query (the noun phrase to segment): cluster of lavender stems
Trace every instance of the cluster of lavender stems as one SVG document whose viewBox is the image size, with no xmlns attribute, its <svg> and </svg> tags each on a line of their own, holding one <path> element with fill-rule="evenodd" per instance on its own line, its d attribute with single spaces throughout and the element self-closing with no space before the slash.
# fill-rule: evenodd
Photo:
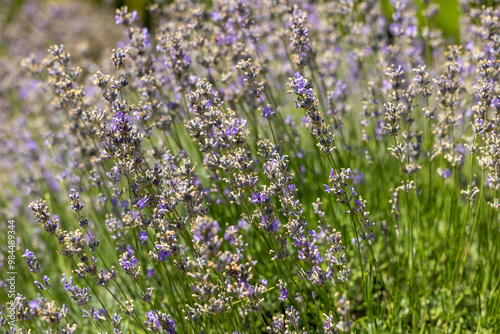
<svg viewBox="0 0 500 334">
<path fill-rule="evenodd" d="M 387 5 L 374 0 L 311 1 L 217 0 L 208 3 L 188 0 L 151 1 L 140 12 L 122 6 L 103 18 L 99 50 L 74 41 L 44 45 L 37 34 L 19 35 L 24 44 L 14 39 L 16 29 L 6 29 L 8 54 L 0 62 L 0 74 L 19 79 L 10 87 L 0 83 L 0 108 L 13 112 L 0 114 L 0 164 L 9 177 L 0 181 L 7 194 L 0 196 L 1 210 L 17 219 L 18 276 L 23 282 L 0 310 L 0 325 L 5 333 L 299 333 L 423 333 L 430 329 L 442 332 L 494 332 L 499 329 L 498 313 L 498 240 L 500 201 L 500 10 L 478 1 L 459 1 L 462 14 L 457 40 L 445 36 L 437 24 L 440 6 L 430 1 L 391 0 Z M 29 0 L 20 16 L 33 14 L 35 26 L 44 26 L 37 14 L 43 4 Z M 45 42 L 62 40 L 66 34 L 47 24 Z M 476 318 L 462 314 L 471 305 L 477 308 Z M 481 279 L 468 279 L 468 272 L 482 273 Z M 81 17 L 66 24 L 84 24 Z M 444 240 L 433 246 L 435 235 Z M 8 279 L 0 282 L 7 292 Z"/>
</svg>

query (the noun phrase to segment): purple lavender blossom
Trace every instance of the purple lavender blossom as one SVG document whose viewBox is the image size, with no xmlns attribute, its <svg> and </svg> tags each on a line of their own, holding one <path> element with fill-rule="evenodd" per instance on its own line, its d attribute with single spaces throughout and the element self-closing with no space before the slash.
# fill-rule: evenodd
<svg viewBox="0 0 500 334">
<path fill-rule="evenodd" d="M 49 277 L 45 275 L 42 283 L 38 281 L 34 281 L 34 284 L 37 285 L 38 289 L 43 290 L 47 290 L 49 289 L 51 285 L 49 283 L 50 278 Z"/>
<path fill-rule="evenodd" d="M 35 256 L 33 255 L 35 254 L 27 249 L 26 249 L 25 253 L 21 256 L 23 257 L 26 257 L 25 263 L 27 264 L 29 268 L 32 273 L 37 273 L 41 272 L 41 268 L 39 262 Z"/>
<path fill-rule="evenodd" d="M 141 243 L 141 244 L 145 244 L 147 242 L 148 238 L 148 233 L 145 231 L 141 231 L 140 233 L 139 231 L 138 237 Z"/>
<path fill-rule="evenodd" d="M 276 111 L 272 110 L 271 106 L 267 105 L 269 106 L 264 107 L 262 111 L 262 116 L 269 119 L 270 118 L 276 113 L 274 112 Z"/>
<path fill-rule="evenodd" d="M 279 301 L 284 302 L 288 300 L 288 290 L 286 287 L 286 283 L 284 283 L 280 280 L 278 284 L 279 292 L 280 294 L 278 299 Z"/>
<path fill-rule="evenodd" d="M 136 204 L 138 208 L 139 210 L 140 208 L 140 210 L 145 208 L 146 206 L 147 198 L 145 197 L 143 198 L 141 198 Z"/>
<path fill-rule="evenodd" d="M 166 330 L 170 334 L 174 334 L 175 332 L 176 325 L 172 317 L 159 311 L 155 311 L 151 310 L 146 313 L 147 320 L 144 322 L 150 330 L 155 331 L 162 329 Z"/>
</svg>

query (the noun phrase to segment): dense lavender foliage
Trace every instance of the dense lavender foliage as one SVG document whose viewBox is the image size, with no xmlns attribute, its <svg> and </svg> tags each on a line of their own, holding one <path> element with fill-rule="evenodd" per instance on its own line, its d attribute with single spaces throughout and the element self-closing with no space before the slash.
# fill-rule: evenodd
<svg viewBox="0 0 500 334">
<path fill-rule="evenodd" d="M 9 24 L 0 40 L 5 47 L 0 64 L 0 119 L 1 211 L 6 223 L 0 225 L 1 256 L 0 325 L 4 333 L 500 333 L 500 105 L 500 11 L 481 2 L 460 0 L 460 41 L 444 37 L 435 17 L 445 9 L 430 1 L 363 1 L 215 0 L 205 4 L 190 0 L 164 1 L 150 1 L 142 13 L 121 6 L 114 15 L 107 6 L 29 1 L 14 20 L 31 20 L 31 24 Z M 15 294 L 8 273 L 15 271 Z"/>
</svg>

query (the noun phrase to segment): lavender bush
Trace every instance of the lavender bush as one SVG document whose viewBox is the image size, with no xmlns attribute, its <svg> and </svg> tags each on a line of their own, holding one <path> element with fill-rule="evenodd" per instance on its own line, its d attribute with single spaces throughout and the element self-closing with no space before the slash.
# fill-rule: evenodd
<svg viewBox="0 0 500 334">
<path fill-rule="evenodd" d="M 276 1 L 214 0 L 209 5 L 190 0 L 150 1 L 144 14 L 121 6 L 114 15 L 87 7 L 92 24 L 82 15 L 72 20 L 70 5 L 59 4 L 52 16 L 73 29 L 58 28 L 40 16 L 41 28 L 16 40 L 18 26 L 10 25 L 2 42 L 6 47 L 0 69 L 7 80 L 0 84 L 2 190 L 0 201 L 5 221 L 16 220 L 15 230 L 9 223 L 0 225 L 2 279 L 0 324 L 4 333 L 500 333 L 500 203 L 498 189 L 500 185 L 500 11 L 479 1 L 460 1 L 460 41 L 443 37 L 436 18 L 441 8 L 433 2 L 391 1 L 387 4 L 377 1 Z M 32 0 L 20 15 L 38 15 L 45 5 Z M 8 259 L 15 263 L 16 292 L 11 294 L 10 271 Z M 92 36 L 97 36 L 80 45 L 77 36 Z M 16 235 L 16 244 L 8 248 L 11 233 Z M 148 29 L 139 18 L 147 14 Z M 114 40 L 114 28 L 124 33 Z"/>
</svg>

